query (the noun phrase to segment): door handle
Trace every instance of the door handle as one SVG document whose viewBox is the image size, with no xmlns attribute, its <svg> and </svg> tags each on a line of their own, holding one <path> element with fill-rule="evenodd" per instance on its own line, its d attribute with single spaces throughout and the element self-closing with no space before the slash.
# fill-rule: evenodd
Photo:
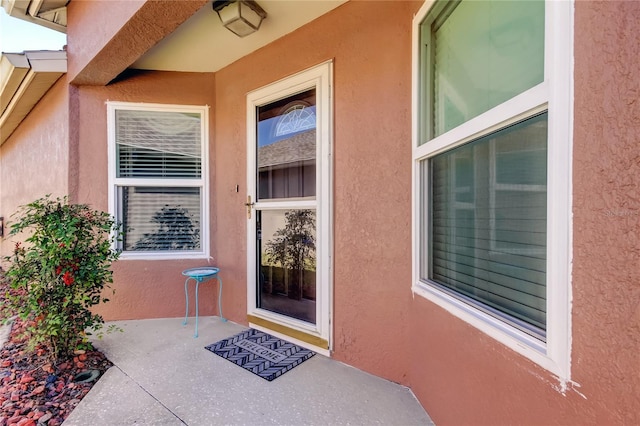
<svg viewBox="0 0 640 426">
<path fill-rule="evenodd" d="M 248 219 L 251 219 L 251 215 L 252 207 L 253 207 L 255 203 L 252 202 L 252 199 L 250 195 L 248 195 L 247 198 L 247 203 L 245 203 L 245 205 L 247 208 L 247 213 Z"/>
</svg>

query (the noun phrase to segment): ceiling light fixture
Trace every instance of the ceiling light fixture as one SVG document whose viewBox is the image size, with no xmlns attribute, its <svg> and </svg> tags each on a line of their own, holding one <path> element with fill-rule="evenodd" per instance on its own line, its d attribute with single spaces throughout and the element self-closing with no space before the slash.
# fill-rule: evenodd
<svg viewBox="0 0 640 426">
<path fill-rule="evenodd" d="M 260 27 L 262 21 L 268 14 L 253 0 L 217 0 L 212 3 L 213 10 L 217 13 L 224 26 L 229 30 L 240 37 L 244 37 L 257 31 Z"/>
</svg>

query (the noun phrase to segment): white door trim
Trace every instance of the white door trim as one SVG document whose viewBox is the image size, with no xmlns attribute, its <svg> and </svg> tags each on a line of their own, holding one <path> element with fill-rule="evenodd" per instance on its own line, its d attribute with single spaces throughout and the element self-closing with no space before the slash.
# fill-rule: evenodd
<svg viewBox="0 0 640 426">
<path fill-rule="evenodd" d="M 257 308 L 256 261 L 256 211 L 252 209 L 251 217 L 247 222 L 247 307 L 248 315 L 270 321 L 329 342 L 327 348 L 319 348 L 299 340 L 296 343 L 310 348 L 328 355 L 333 345 L 331 329 L 332 321 L 332 282 L 333 272 L 332 256 L 333 248 L 332 187 L 332 174 L 333 98 L 332 91 L 333 65 L 332 61 L 328 61 L 248 93 L 247 102 L 247 190 L 253 202 L 256 202 L 256 153 L 256 131 L 257 125 L 256 108 L 312 88 L 316 89 L 316 156 L 317 160 L 316 173 L 316 201 L 305 200 L 274 201 L 264 201 L 256 203 L 256 208 L 267 210 L 271 208 L 315 208 L 317 225 L 316 252 L 317 271 L 316 326 L 283 315 Z"/>
</svg>

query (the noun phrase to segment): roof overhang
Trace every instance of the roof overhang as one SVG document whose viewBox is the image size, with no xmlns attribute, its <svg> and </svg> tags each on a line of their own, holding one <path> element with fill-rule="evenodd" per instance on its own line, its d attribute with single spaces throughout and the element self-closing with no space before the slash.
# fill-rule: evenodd
<svg viewBox="0 0 640 426">
<path fill-rule="evenodd" d="M 24 53 L 5 53 L 0 56 L 0 145 L 2 145 L 45 94 L 67 70 L 66 51 L 29 51 Z"/>
<path fill-rule="evenodd" d="M 70 0 L 0 0 L 0 4 L 5 10 L 7 14 L 13 17 L 37 24 L 63 33 L 67 32 L 67 13 L 66 6 Z"/>
<path fill-rule="evenodd" d="M 77 40 L 80 47 L 85 33 L 92 30 L 90 19 L 104 19 L 101 14 L 102 1 L 69 1 L 70 18 L 79 20 L 70 24 L 70 45 L 74 54 L 69 70 L 69 83 L 79 86 L 90 85 L 105 86 L 122 75 L 128 69 L 186 72 L 216 72 L 241 58 L 298 29 L 344 4 L 348 0 L 257 0 L 268 15 L 256 33 L 240 38 L 224 27 L 210 0 L 170 1 L 140 0 L 131 3 L 140 7 L 129 10 L 130 15 L 125 22 L 120 22 L 116 17 L 109 22 L 113 23 L 113 34 L 109 36 L 102 30 L 96 36 L 96 42 L 92 47 L 86 46 L 82 49 L 73 49 Z"/>
<path fill-rule="evenodd" d="M 267 14 L 258 31 L 244 38 L 240 38 L 224 27 L 210 1 L 179 27 L 136 60 L 130 67 L 135 69 L 192 72 L 216 72 L 235 61 L 288 34 L 344 4 L 348 0 L 298 0 L 280 1 L 256 0 Z"/>
</svg>

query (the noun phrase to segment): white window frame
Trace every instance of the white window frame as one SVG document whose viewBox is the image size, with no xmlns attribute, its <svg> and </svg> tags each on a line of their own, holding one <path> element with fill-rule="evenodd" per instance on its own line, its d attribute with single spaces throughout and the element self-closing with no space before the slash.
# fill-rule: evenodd
<svg viewBox="0 0 640 426">
<path fill-rule="evenodd" d="M 135 103 L 107 101 L 108 154 L 109 213 L 118 219 L 117 213 L 120 208 L 117 192 L 118 187 L 130 186 L 171 187 L 199 187 L 201 192 L 201 249 L 197 251 L 169 251 L 165 252 L 135 251 L 125 251 L 121 253 L 120 259 L 156 260 L 179 259 L 210 259 L 210 243 L 209 232 L 210 228 L 209 199 L 209 161 L 208 157 L 209 137 L 209 127 L 208 106 L 192 106 L 165 104 Z M 118 110 L 196 113 L 201 115 L 201 179 L 188 179 L 188 183 L 183 179 L 162 179 L 116 178 L 116 128 L 115 113 Z"/>
<path fill-rule="evenodd" d="M 412 183 L 413 271 L 412 290 L 414 294 L 426 298 L 556 375 L 564 383 L 570 380 L 571 364 L 571 333 L 572 187 L 573 89 L 573 22 L 574 2 L 547 0 L 545 4 L 545 26 L 544 81 L 503 103 L 420 145 L 421 136 L 420 110 L 425 106 L 421 92 L 421 66 L 420 25 L 437 1 L 426 0 L 414 18 L 412 32 L 412 130 L 413 152 Z M 422 251 L 430 249 L 421 247 L 420 235 L 428 235 L 430 224 L 422 222 L 421 207 L 429 205 L 423 194 L 431 183 L 421 176 L 421 162 L 482 136 L 545 110 L 548 111 L 547 193 L 547 317 L 546 343 L 448 294 L 420 278 Z"/>
</svg>

